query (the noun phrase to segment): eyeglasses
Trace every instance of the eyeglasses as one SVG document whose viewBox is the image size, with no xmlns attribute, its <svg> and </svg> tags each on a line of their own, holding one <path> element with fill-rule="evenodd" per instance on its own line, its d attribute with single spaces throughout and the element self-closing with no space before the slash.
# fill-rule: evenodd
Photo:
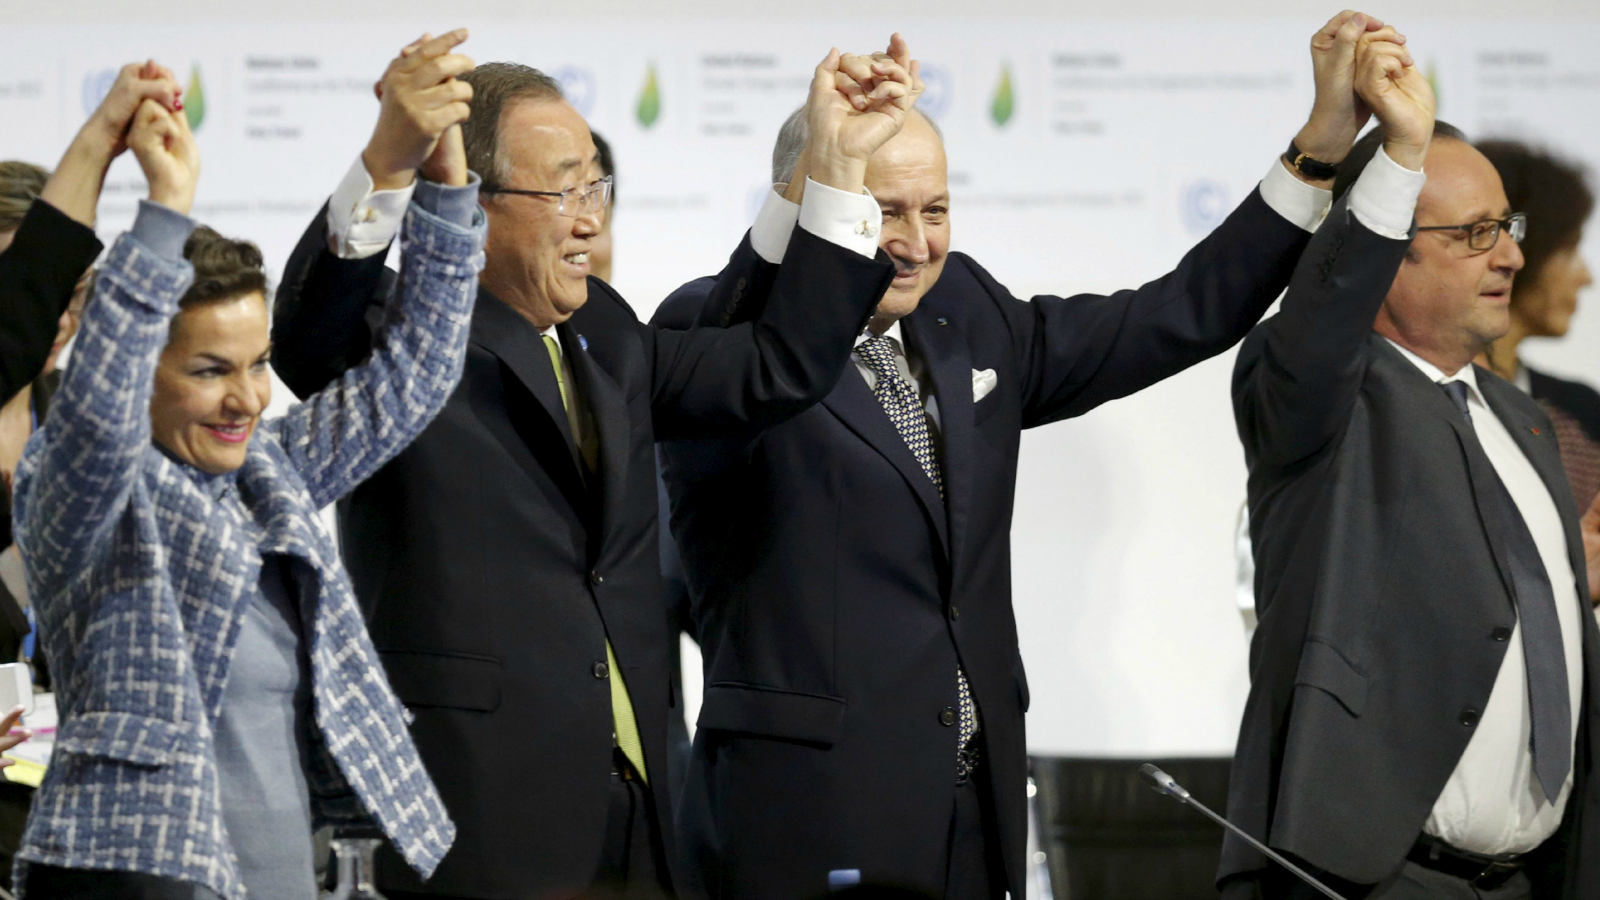
<svg viewBox="0 0 1600 900">
<path fill-rule="evenodd" d="M 1513 241 L 1520 244 L 1526 234 L 1527 218 L 1525 213 L 1515 213 L 1502 220 L 1488 219 L 1461 225 L 1431 226 L 1417 228 L 1418 232 L 1431 231 L 1452 231 L 1465 232 L 1467 245 L 1473 250 L 1481 252 L 1490 250 L 1496 245 L 1502 230 L 1506 231 Z"/>
<path fill-rule="evenodd" d="M 504 188 L 480 188 L 480 193 L 551 197 L 559 198 L 558 212 L 564 216 L 575 216 L 599 212 L 608 206 L 612 190 L 613 176 L 605 176 L 597 181 L 559 191 L 544 191 Z"/>
</svg>

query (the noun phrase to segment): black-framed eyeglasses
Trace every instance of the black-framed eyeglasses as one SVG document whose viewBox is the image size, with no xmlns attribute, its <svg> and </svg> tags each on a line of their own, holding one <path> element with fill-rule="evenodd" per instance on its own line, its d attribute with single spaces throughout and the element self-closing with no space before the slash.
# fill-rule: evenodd
<svg viewBox="0 0 1600 900">
<path fill-rule="evenodd" d="M 1455 231 L 1465 233 L 1468 247 L 1476 251 L 1488 251 L 1495 246 L 1502 231 L 1507 232 L 1513 241 L 1520 244 L 1526 234 L 1527 218 L 1525 213 L 1514 213 L 1503 220 L 1488 219 L 1461 225 L 1432 226 L 1418 227 L 1418 232 L 1431 231 Z"/>
<path fill-rule="evenodd" d="M 481 188 L 480 192 L 486 194 L 506 194 L 528 196 L 556 197 L 560 200 L 558 210 L 561 215 L 574 217 L 579 215 L 599 212 L 608 207 L 612 189 L 613 176 L 606 176 L 596 181 L 560 191 L 545 191 L 505 188 Z"/>
</svg>

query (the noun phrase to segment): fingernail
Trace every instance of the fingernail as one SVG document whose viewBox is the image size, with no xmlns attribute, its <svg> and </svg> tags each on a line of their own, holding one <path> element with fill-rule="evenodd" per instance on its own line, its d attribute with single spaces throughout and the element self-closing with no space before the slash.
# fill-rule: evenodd
<svg viewBox="0 0 1600 900">
<path fill-rule="evenodd" d="M 180 98 L 175 100 L 173 110 L 174 112 L 183 111 L 184 106 Z"/>
</svg>

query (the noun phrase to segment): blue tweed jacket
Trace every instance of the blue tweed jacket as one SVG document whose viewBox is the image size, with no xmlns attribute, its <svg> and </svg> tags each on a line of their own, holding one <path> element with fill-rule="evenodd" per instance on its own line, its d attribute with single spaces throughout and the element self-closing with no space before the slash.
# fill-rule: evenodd
<svg viewBox="0 0 1600 900">
<path fill-rule="evenodd" d="M 53 762 L 34 800 L 14 878 L 22 885 L 28 862 L 75 868 L 143 872 L 201 883 L 229 900 L 245 896 L 220 810 L 213 735 L 244 608 L 257 587 L 263 553 L 291 555 L 307 619 L 317 741 L 306 771 L 316 824 L 377 823 L 420 874 L 431 874 L 456 833 L 408 734 L 405 713 L 384 676 L 336 548 L 312 515 L 354 488 L 407 445 L 441 409 L 460 375 L 486 230 L 480 210 L 471 229 L 450 224 L 414 203 L 405 218 L 401 286 L 370 360 L 277 420 L 260 424 L 234 482 L 242 503 L 217 503 L 217 479 L 172 459 L 152 445 L 149 407 L 155 368 L 180 298 L 194 276 L 189 263 L 164 258 L 127 233 L 109 253 L 48 423 L 30 442 L 16 474 L 15 523 L 42 636 L 55 675 L 61 719 Z"/>
</svg>

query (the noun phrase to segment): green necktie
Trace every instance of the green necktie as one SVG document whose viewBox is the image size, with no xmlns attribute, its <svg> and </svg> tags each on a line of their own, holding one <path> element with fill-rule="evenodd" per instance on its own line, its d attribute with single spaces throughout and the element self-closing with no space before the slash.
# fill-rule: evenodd
<svg viewBox="0 0 1600 900">
<path fill-rule="evenodd" d="M 614 726 L 614 734 L 616 743 L 644 781 L 649 783 L 640 736 L 631 699 L 611 643 L 607 639 L 606 648 Z M 544 335 L 543 339 L 555 374 L 561 398 L 575 441 L 579 432 L 575 404 L 572 403 L 559 348 L 553 335 Z"/>
</svg>

